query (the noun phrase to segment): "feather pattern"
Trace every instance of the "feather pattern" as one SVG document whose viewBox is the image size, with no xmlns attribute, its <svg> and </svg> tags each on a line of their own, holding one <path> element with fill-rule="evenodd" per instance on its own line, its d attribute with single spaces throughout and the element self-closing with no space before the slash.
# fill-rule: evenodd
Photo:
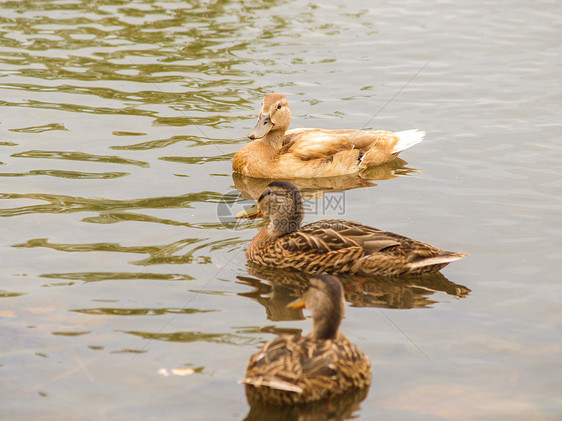
<svg viewBox="0 0 562 421">
<path fill-rule="evenodd" d="M 324 275 L 310 280 L 311 286 L 302 298 L 312 313 L 314 324 L 312 332 L 305 336 L 297 335 L 283 335 L 266 343 L 261 351 L 251 356 L 247 369 L 246 378 L 240 381 L 248 386 L 247 391 L 253 400 L 259 400 L 275 404 L 292 404 L 309 402 L 337 395 L 352 389 L 362 389 L 369 386 L 371 378 L 371 364 L 369 358 L 343 334 L 338 329 L 344 310 L 343 291 L 340 281 L 334 276 Z M 322 326 L 327 323 L 334 328 L 326 331 L 334 333 L 326 336 L 321 334 Z"/>
<path fill-rule="evenodd" d="M 348 129 L 330 130 L 314 128 L 304 128 L 288 130 L 291 118 L 291 112 L 286 98 L 281 94 L 275 93 L 266 96 L 260 111 L 258 123 L 248 137 L 254 141 L 240 149 L 235 155 L 233 161 L 233 170 L 248 176 L 260 178 L 304 178 L 327 177 L 356 173 L 368 167 L 385 163 L 395 158 L 399 152 L 421 141 L 426 133 L 416 130 L 411 130 L 395 133 L 383 130 L 375 131 L 363 131 Z"/>
<path fill-rule="evenodd" d="M 340 394 L 352 388 L 362 388 L 370 385 L 370 376 L 371 366 L 370 362 L 362 352 L 342 334 L 335 340 L 315 340 L 305 336 L 283 335 L 266 344 L 261 352 L 261 358 L 257 358 L 258 354 L 254 355 L 250 360 L 247 370 L 247 377 L 241 382 L 258 388 L 267 388 L 267 400 L 273 403 L 282 404 L 293 404 L 313 401 Z"/>
<path fill-rule="evenodd" d="M 465 257 L 464 253 L 444 251 L 436 247 L 395 233 L 384 231 L 351 221 L 331 219 L 318 221 L 301 227 L 302 209 L 294 203 L 302 201 L 298 190 L 289 182 L 274 182 L 265 190 L 273 193 L 263 196 L 258 202 L 258 206 L 269 221 L 269 225 L 258 233 L 250 243 L 246 252 L 247 258 L 251 261 L 265 266 L 296 269 L 309 273 L 359 273 L 388 276 L 415 275 L 439 271 L 449 263 Z M 270 228 L 279 226 L 278 220 L 284 221 L 286 226 L 292 226 L 292 231 L 273 230 Z M 272 200 L 276 206 L 269 206 Z"/>
</svg>

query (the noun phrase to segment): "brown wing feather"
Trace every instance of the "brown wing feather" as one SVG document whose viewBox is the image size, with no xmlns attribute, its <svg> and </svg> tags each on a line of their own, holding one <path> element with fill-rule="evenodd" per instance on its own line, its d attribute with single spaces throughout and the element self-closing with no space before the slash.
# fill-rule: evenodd
<svg viewBox="0 0 562 421">
<path fill-rule="evenodd" d="M 391 151 L 399 139 L 395 133 L 383 130 L 373 131 L 365 131 L 350 129 L 334 129 L 300 128 L 287 131 L 283 140 L 284 145 L 302 140 L 307 141 L 307 140 L 324 142 L 326 139 L 335 138 L 349 142 L 353 144 L 355 148 L 359 149 L 363 152 L 367 152 L 376 146 L 384 150 Z"/>
<path fill-rule="evenodd" d="M 308 161 L 314 159 L 330 159 L 336 154 L 343 151 L 355 149 L 354 143 L 349 140 L 347 136 L 343 135 L 328 135 L 321 133 L 305 133 L 289 135 L 290 138 L 284 140 L 284 145 L 278 154 L 291 154 L 302 160 Z"/>
<path fill-rule="evenodd" d="M 247 369 L 245 383 L 252 386 L 252 394 L 254 398 L 272 403 L 283 404 L 290 404 L 307 402 L 320 399 L 341 393 L 352 388 L 362 388 L 369 385 L 371 376 L 371 365 L 369 359 L 341 333 L 336 340 L 316 340 L 307 337 L 283 335 L 267 343 L 262 351 L 252 356 Z"/>
<path fill-rule="evenodd" d="M 366 254 L 370 254 L 381 252 L 392 255 L 401 256 L 411 256 L 411 260 L 416 258 L 412 256 L 431 257 L 443 251 L 438 248 L 404 236 L 390 232 L 384 231 L 355 222 L 342 220 L 322 220 L 302 227 L 300 231 L 315 235 L 317 231 L 327 232 L 332 230 L 346 239 L 364 247 Z"/>
<path fill-rule="evenodd" d="M 418 274 L 438 271 L 451 261 L 462 258 L 465 254 L 442 251 L 438 248 L 394 233 L 383 231 L 354 222 L 342 220 L 322 220 L 302 227 L 297 231 L 270 240 L 261 246 L 259 251 L 253 251 L 247 255 L 251 260 L 262 265 L 284 268 L 291 268 L 310 273 L 361 273 L 394 276 L 405 274 Z"/>
</svg>

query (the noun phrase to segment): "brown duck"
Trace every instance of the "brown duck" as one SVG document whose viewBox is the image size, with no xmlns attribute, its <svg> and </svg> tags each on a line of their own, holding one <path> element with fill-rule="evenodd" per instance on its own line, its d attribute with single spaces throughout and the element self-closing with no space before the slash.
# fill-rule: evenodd
<svg viewBox="0 0 562 421">
<path fill-rule="evenodd" d="M 313 329 L 307 336 L 283 335 L 265 344 L 262 350 L 251 357 L 247 369 L 246 378 L 240 382 L 247 385 L 247 394 L 250 401 L 259 401 L 276 405 L 305 403 L 334 396 L 353 389 L 360 390 L 369 386 L 371 378 L 371 364 L 369 358 L 343 334 L 338 330 L 345 311 L 345 303 L 342 285 L 337 277 L 330 275 L 320 275 L 310 280 L 310 287 L 301 298 L 289 304 L 288 307 L 295 308 L 305 307 L 310 310 L 313 322 Z"/>
<path fill-rule="evenodd" d="M 253 141 L 239 150 L 233 158 L 233 170 L 244 175 L 257 178 L 265 178 L 284 179 L 330 177 L 356 173 L 370 166 L 379 165 L 390 161 L 396 157 L 398 153 L 422 141 L 425 133 L 417 130 L 408 130 L 395 133 L 383 130 L 375 131 L 363 131 L 350 129 L 330 130 L 314 128 L 301 128 L 289 130 L 291 119 L 291 112 L 286 97 L 278 92 L 265 96 L 260 110 L 257 124 L 248 136 Z"/>
<path fill-rule="evenodd" d="M 303 212 L 303 204 L 299 190 L 292 183 L 277 181 L 269 184 L 258 200 L 256 206 L 238 214 L 237 217 L 252 216 L 260 212 L 267 221 L 266 227 L 260 230 L 250 243 L 246 251 L 247 258 L 251 261 L 265 266 L 296 269 L 309 273 L 359 273 L 388 276 L 415 275 L 439 271 L 449 263 L 463 258 L 467 254 L 445 251 L 433 246 L 393 233 L 376 229 L 359 223 L 343 220 L 321 220 L 301 227 Z"/>
</svg>

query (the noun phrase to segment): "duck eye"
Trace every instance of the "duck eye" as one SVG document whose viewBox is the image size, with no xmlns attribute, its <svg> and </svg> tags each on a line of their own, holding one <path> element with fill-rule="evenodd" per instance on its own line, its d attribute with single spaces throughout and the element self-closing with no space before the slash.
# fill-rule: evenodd
<svg viewBox="0 0 562 421">
<path fill-rule="evenodd" d="M 277 107 L 277 109 L 281 109 L 282 105 L 280 104 L 278 104 Z"/>
<path fill-rule="evenodd" d="M 271 190 L 267 190 L 263 192 L 258 200 L 258 202 L 262 200 L 269 195 L 271 195 L 273 192 Z"/>
</svg>

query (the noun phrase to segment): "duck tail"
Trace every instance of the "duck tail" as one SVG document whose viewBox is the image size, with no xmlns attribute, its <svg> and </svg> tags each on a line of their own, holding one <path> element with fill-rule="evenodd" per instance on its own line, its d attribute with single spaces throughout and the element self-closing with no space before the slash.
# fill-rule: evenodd
<svg viewBox="0 0 562 421">
<path fill-rule="evenodd" d="M 425 258 L 420 259 L 410 263 L 410 269 L 418 269 L 423 267 L 440 265 L 444 266 L 454 261 L 459 260 L 469 255 L 465 253 L 455 252 L 444 252 L 437 256 Z"/>
<path fill-rule="evenodd" d="M 251 385 L 258 388 L 261 387 L 267 387 L 283 391 L 301 393 L 303 392 L 303 388 L 295 384 L 281 379 L 274 376 L 252 376 L 239 381 L 239 383 Z"/>
<path fill-rule="evenodd" d="M 397 132 L 395 134 L 399 139 L 392 151 L 392 153 L 397 153 L 409 148 L 422 141 L 426 133 L 417 129 L 413 129 L 409 130 Z"/>
</svg>

